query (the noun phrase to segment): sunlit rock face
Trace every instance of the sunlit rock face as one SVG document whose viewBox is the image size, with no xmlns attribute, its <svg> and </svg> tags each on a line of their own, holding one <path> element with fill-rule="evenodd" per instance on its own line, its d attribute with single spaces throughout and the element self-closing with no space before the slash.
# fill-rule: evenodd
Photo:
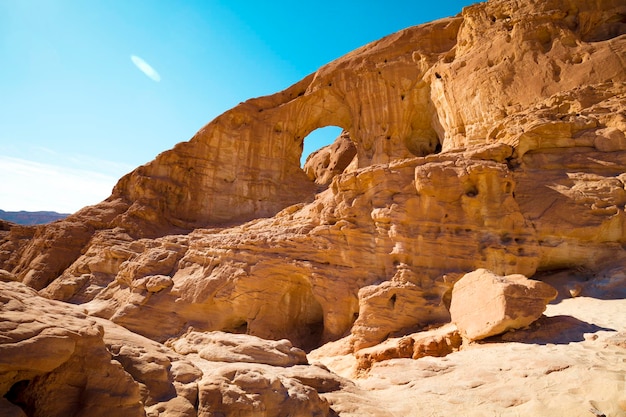
<svg viewBox="0 0 626 417">
<path fill-rule="evenodd" d="M 224 333 L 189 332 L 165 346 L 131 332 L 106 320 L 86 316 L 80 307 L 39 297 L 33 289 L 16 282 L 0 282 L 0 313 L 2 317 L 2 337 L 0 344 L 0 390 L 3 394 L 0 411 L 3 416 L 62 416 L 73 415 L 138 417 L 147 415 L 186 416 L 209 415 L 218 412 L 222 415 L 258 414 L 267 411 L 272 415 L 329 416 L 329 404 L 317 394 L 337 390 L 350 383 L 318 366 L 309 366 L 304 352 L 294 347 L 286 340 L 272 342 L 246 335 L 230 338 Z"/>
<path fill-rule="evenodd" d="M 454 286 L 450 310 L 452 322 L 457 326 L 461 335 L 470 340 L 477 340 L 500 334 L 510 330 L 525 328 L 541 317 L 546 308 L 547 303 L 553 300 L 558 294 L 557 290 L 544 282 L 529 279 L 520 274 L 501 276 L 495 274 L 485 269 L 478 269 L 462 277 Z"/>
<path fill-rule="evenodd" d="M 449 308 L 453 285 L 464 274 L 483 267 L 498 275 L 525 274 L 565 269 L 590 271 L 589 276 L 624 265 L 626 188 L 626 67 L 626 7 L 622 1 L 534 1 L 496 0 L 468 7 L 458 16 L 406 29 L 363 47 L 327 65 L 280 93 L 243 102 L 206 125 L 188 142 L 181 143 L 121 179 L 109 199 L 58 222 L 37 228 L 15 227 L 1 235 L 0 266 L 9 278 L 30 286 L 46 297 L 78 304 L 88 314 L 109 320 L 159 343 L 193 330 L 244 333 L 272 340 L 286 339 L 305 351 L 349 335 L 349 351 L 371 347 L 390 337 L 413 333 L 425 327 L 450 321 Z M 299 166 L 304 138 L 315 129 L 333 125 L 345 130 L 336 143 L 314 155 L 304 170 Z"/>
</svg>

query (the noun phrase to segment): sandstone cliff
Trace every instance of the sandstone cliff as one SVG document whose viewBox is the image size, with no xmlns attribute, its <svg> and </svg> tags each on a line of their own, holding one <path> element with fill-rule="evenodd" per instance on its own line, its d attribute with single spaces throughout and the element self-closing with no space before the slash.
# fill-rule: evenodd
<svg viewBox="0 0 626 417">
<path fill-rule="evenodd" d="M 592 295 L 600 289 L 617 289 L 626 281 L 616 272 L 625 265 L 626 221 L 626 6 L 620 0 L 554 0 L 544 1 L 494 0 L 465 8 L 459 16 L 409 28 L 361 48 L 329 64 L 282 92 L 242 103 L 204 126 L 190 141 L 181 143 L 120 179 L 108 200 L 54 223 L 36 227 L 15 227 L 0 237 L 0 267 L 47 298 L 77 304 L 88 316 L 107 320 L 157 342 L 184 336 L 189 330 L 243 333 L 273 340 L 286 339 L 307 351 L 347 336 L 340 350 L 350 352 L 371 347 L 387 339 L 451 321 L 449 309 L 453 285 L 464 274 L 483 267 L 499 275 L 519 274 L 538 278 L 568 271 L 585 279 L 576 295 Z M 299 166 L 304 138 L 314 130 L 331 124 L 345 130 L 337 142 L 310 158 L 304 170 Z"/>
</svg>

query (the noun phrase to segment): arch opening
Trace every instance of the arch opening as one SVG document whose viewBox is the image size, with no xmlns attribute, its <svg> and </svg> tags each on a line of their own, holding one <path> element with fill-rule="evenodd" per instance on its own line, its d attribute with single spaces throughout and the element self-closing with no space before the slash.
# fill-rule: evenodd
<svg viewBox="0 0 626 417">
<path fill-rule="evenodd" d="M 304 166 L 308 157 L 318 151 L 322 148 L 331 144 L 340 136 L 343 130 L 341 127 L 335 126 L 326 126 L 314 130 L 305 137 L 303 141 L 303 147 L 301 159 L 301 167 L 305 167 Z"/>
<path fill-rule="evenodd" d="M 319 186 L 328 186 L 334 176 L 342 173 L 350 164 L 357 154 L 356 146 L 351 139 L 348 131 L 336 126 L 326 126 L 328 127 L 319 128 L 310 133 L 304 140 L 302 158 L 302 168 L 309 179 Z M 305 158 L 306 152 L 310 153 Z"/>
</svg>

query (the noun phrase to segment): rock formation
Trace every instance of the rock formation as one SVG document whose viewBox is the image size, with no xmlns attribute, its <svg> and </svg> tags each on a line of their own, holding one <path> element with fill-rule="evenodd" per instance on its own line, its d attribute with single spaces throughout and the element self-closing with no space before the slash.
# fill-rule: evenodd
<svg viewBox="0 0 626 417">
<path fill-rule="evenodd" d="M 504 276 L 498 276 L 484 269 L 480 269 L 467 274 L 456 283 L 453 289 L 450 309 L 451 319 L 464 337 L 470 340 L 477 340 L 500 334 L 510 330 L 524 328 L 540 318 L 548 303 L 557 297 L 557 290 L 547 284 L 540 281 L 530 280 L 519 274 Z"/>
<path fill-rule="evenodd" d="M 263 412 L 267 415 L 329 416 L 329 405 L 317 394 L 336 390 L 350 383 L 317 366 L 308 366 L 305 353 L 291 346 L 288 341 L 272 342 L 245 335 L 230 338 L 222 333 L 205 333 L 191 332 L 165 346 L 135 334 L 106 320 L 88 317 L 76 306 L 39 297 L 34 290 L 19 283 L 0 283 L 1 296 L 2 338 L 0 344 L 0 389 L 6 400 L 0 404 L 0 416 L 6 410 L 13 410 L 17 415 L 40 416 L 65 416 L 74 414 L 94 416 L 129 416 L 158 415 L 181 416 L 222 414 L 228 416 Z"/>
<path fill-rule="evenodd" d="M 438 328 L 409 335 L 398 338 L 391 338 L 373 347 L 361 349 L 355 353 L 358 371 L 366 371 L 371 368 L 373 364 L 396 358 L 406 358 L 417 359 L 428 356 L 433 357 L 443 357 L 460 348 L 462 341 L 461 335 L 454 324 L 448 324 Z"/>
<path fill-rule="evenodd" d="M 368 402 L 358 387 L 347 387 L 322 395 L 314 387 L 263 364 L 214 369 L 190 343 L 215 344 L 215 332 L 240 333 L 275 341 L 284 340 L 306 351 L 334 342 L 342 355 L 449 322 L 452 288 L 463 275 L 482 267 L 496 274 L 547 277 L 562 273 L 581 278 L 579 296 L 607 296 L 611 289 L 623 289 L 626 234 L 626 61 L 626 6 L 619 0 L 552 0 L 544 1 L 492 0 L 465 8 L 460 15 L 400 31 L 337 59 L 280 93 L 243 102 L 203 127 L 190 141 L 179 144 L 120 179 L 108 200 L 46 226 L 11 226 L 0 234 L 0 265 L 2 281 L 17 281 L 33 289 L 14 287 L 28 312 L 45 298 L 77 305 L 67 323 L 37 337 L 35 330 L 1 339 L 7 349 L 23 340 L 29 346 L 49 345 L 57 358 L 31 362 L 27 354 L 1 379 L 4 398 L 33 415 L 43 413 L 57 380 L 86 393 L 119 395 L 106 381 L 116 374 L 129 388 L 115 399 L 119 412 L 188 415 L 252 413 L 264 407 L 279 415 L 286 406 L 305 416 L 337 412 L 344 415 L 378 415 L 377 401 Z M 312 156 L 303 170 L 299 167 L 304 139 L 311 131 L 331 124 L 345 130 L 336 143 Z M 166 352 L 153 361 L 143 346 L 128 354 L 123 343 L 107 343 L 107 328 L 118 335 L 121 327 L 143 345 Z M 75 371 L 85 355 L 97 357 L 89 364 L 106 373 L 88 380 Z M 261 401 L 247 391 L 259 386 L 282 395 Z M 373 354 L 368 365 L 376 372 L 375 358 L 406 357 L 401 348 L 392 354 Z M 13 324 L 14 302 L 2 311 L 2 320 Z M 361 409 L 350 409 L 345 400 L 362 398 Z M 89 331 L 73 321 L 100 324 Z M 229 351 L 228 355 L 243 359 L 245 352 Z M 172 352 L 184 344 L 185 354 Z M 62 407 L 82 408 L 70 401 Z"/>
</svg>

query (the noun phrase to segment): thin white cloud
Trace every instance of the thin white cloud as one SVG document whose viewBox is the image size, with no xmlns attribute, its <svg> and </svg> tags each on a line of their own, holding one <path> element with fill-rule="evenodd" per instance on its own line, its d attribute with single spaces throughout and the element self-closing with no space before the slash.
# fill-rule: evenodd
<svg viewBox="0 0 626 417">
<path fill-rule="evenodd" d="M 35 162 L 13 157 L 0 156 L 0 209 L 7 211 L 37 211 L 48 210 L 66 213 L 72 213 L 87 205 L 97 204 L 109 196 L 118 178 L 93 171 L 77 169 Z"/>
<path fill-rule="evenodd" d="M 156 82 L 160 82 L 161 78 L 157 71 L 149 64 L 141 58 L 132 54 L 130 58 L 134 65 L 147 76 Z"/>
</svg>

